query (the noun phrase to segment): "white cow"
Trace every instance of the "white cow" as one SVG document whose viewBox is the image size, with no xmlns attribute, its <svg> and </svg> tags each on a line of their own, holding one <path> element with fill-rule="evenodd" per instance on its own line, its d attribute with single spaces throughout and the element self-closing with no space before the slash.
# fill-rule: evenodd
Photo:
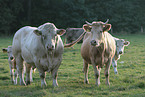
<svg viewBox="0 0 145 97">
<path fill-rule="evenodd" d="M 62 56 L 64 48 L 63 43 L 61 39 L 60 35 L 62 35 L 66 32 L 65 31 L 64 29 L 57 29 L 53 23 L 46 23 L 38 27 L 33 27 L 27 26 L 20 29 L 15 33 L 13 40 L 12 49 L 13 47 L 13 54 L 16 59 L 16 64 L 18 68 L 18 70 L 20 81 L 20 85 L 25 85 L 24 79 L 22 77 L 22 71 L 23 67 L 22 64 L 25 59 L 26 63 L 31 64 L 30 68 L 31 67 L 32 66 L 36 67 L 39 72 L 39 73 L 41 80 L 41 87 L 42 87 L 46 86 L 45 77 L 45 72 L 51 72 L 53 80 L 53 86 L 58 86 L 57 79 L 57 75 L 58 69 L 60 65 L 62 60 Z M 29 78 L 30 70 L 30 69 L 27 71 L 26 72 L 26 84 L 30 82 L 30 76 Z"/>
<path fill-rule="evenodd" d="M 8 55 L 8 59 L 10 71 L 10 74 L 12 83 L 17 84 L 17 79 L 18 75 L 17 72 L 15 59 L 12 53 L 12 47 L 10 46 L 7 47 L 9 48 L 4 48 L 2 49 L 3 53 L 7 53 Z"/>
<path fill-rule="evenodd" d="M 112 65 L 114 69 L 114 73 L 117 74 L 118 74 L 117 67 L 117 60 L 120 59 L 120 55 L 122 55 L 124 51 L 124 47 L 129 45 L 131 43 L 128 41 L 123 40 L 125 39 L 119 39 L 114 37 L 116 44 L 116 51 L 115 55 L 112 60 Z"/>
<path fill-rule="evenodd" d="M 8 53 L 8 59 L 10 70 L 11 79 L 12 83 L 14 83 L 16 86 L 17 82 L 18 74 L 16 66 L 16 61 L 12 53 L 12 46 L 8 46 L 8 48 L 3 48 L 2 51 L 3 49 L 3 53 Z M 33 82 L 32 73 L 33 71 L 31 67 L 30 77 L 30 81 Z M 26 71 L 25 64 L 26 64 L 24 61 L 23 66 L 24 66 L 23 73 L 23 78 Z M 29 64 L 26 65 L 29 66 Z M 35 70 L 35 69 L 34 68 L 34 70 Z"/>
</svg>

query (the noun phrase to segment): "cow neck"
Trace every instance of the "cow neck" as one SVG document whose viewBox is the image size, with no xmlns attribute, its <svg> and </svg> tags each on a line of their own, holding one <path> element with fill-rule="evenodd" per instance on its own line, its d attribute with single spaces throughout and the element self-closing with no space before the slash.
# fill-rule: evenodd
<svg viewBox="0 0 145 97">
<path fill-rule="evenodd" d="M 48 69 L 47 72 L 50 72 L 52 68 L 52 56 L 51 56 L 47 54 L 48 65 L 47 66 Z"/>
<path fill-rule="evenodd" d="M 58 36 L 56 36 L 56 40 L 55 44 L 56 42 L 55 46 L 55 50 L 53 52 L 49 52 L 47 55 L 47 59 L 49 63 L 47 67 L 48 68 L 47 72 L 50 72 L 53 68 L 53 59 L 57 45 L 58 41 Z"/>
<path fill-rule="evenodd" d="M 102 40 L 100 42 L 100 46 L 97 47 L 98 50 L 100 54 L 105 51 L 105 44 L 106 46 L 105 42 L 106 44 L 105 39 L 105 35 L 103 33 Z"/>
<path fill-rule="evenodd" d="M 99 68 L 102 68 L 104 66 L 104 53 L 105 53 L 105 46 L 106 44 L 105 44 L 105 35 L 102 36 L 102 41 L 100 42 L 100 46 L 97 47 L 93 47 L 92 50 L 95 50 L 95 51 L 93 51 L 93 52 L 96 52 L 96 53 L 93 53 L 95 57 L 96 56 L 96 58 L 98 57 L 100 57 L 101 59 L 100 61 L 101 63 L 99 64 Z M 92 52 L 92 51 L 91 51 Z M 96 55 L 97 54 L 97 55 Z M 96 60 L 96 59 L 95 59 Z"/>
</svg>

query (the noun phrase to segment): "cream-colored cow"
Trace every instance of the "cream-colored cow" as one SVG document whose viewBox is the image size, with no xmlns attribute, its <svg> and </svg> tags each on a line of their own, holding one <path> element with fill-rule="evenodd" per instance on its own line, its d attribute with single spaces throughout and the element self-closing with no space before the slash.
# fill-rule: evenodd
<svg viewBox="0 0 145 97">
<path fill-rule="evenodd" d="M 64 48 L 63 43 L 60 36 L 64 34 L 66 30 L 62 29 L 57 29 L 53 23 L 46 23 L 38 27 L 33 27 L 27 26 L 20 29 L 16 32 L 13 39 L 12 48 L 13 54 L 16 60 L 16 64 L 18 69 L 18 72 L 20 80 L 20 85 L 25 85 L 25 82 L 22 76 L 22 72 L 23 66 L 22 67 L 23 61 L 24 61 L 29 64 L 31 64 L 31 65 L 26 73 L 26 84 L 29 84 L 30 80 L 30 69 L 32 66 L 36 67 L 39 72 L 39 73 L 41 80 L 41 85 L 42 87 L 46 86 L 45 77 L 45 72 L 51 72 L 53 81 L 53 86 L 58 86 L 57 79 L 57 75 L 58 69 L 60 65 L 62 60 L 62 56 Z M 27 68 L 27 65 L 26 66 Z"/>
</svg>

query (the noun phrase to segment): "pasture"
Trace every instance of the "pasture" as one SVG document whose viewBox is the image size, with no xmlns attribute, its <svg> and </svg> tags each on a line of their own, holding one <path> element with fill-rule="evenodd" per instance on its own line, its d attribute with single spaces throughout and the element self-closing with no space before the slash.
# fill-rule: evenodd
<svg viewBox="0 0 145 97">
<path fill-rule="evenodd" d="M 130 45 L 127 47 L 125 47 L 125 51 L 124 53 L 118 61 L 118 75 L 115 75 L 114 72 L 113 68 L 111 65 L 110 72 L 110 86 L 106 86 L 105 83 L 104 68 L 102 68 L 101 73 L 100 81 L 101 83 L 99 87 L 96 86 L 95 83 L 94 71 L 91 65 L 89 67 L 89 84 L 84 84 L 84 75 L 82 71 L 83 65 L 83 61 L 81 57 L 80 52 L 81 44 L 77 44 L 72 48 L 66 48 L 64 49 L 63 60 L 61 65 L 58 71 L 58 81 L 59 87 L 52 87 L 52 83 L 51 74 L 49 73 L 46 74 L 46 78 L 47 86 L 46 88 L 41 88 L 41 84 L 39 75 L 37 69 L 33 76 L 33 80 L 35 81 L 28 86 L 20 86 L 19 83 L 19 77 L 18 80 L 18 85 L 14 85 L 11 83 L 9 71 L 8 58 L 6 53 L 2 53 L 2 48 L 6 48 L 7 46 L 11 45 L 12 41 L 12 37 L 0 37 L 0 97 L 24 97 L 22 96 L 29 97 L 76 97 L 85 97 L 89 96 L 93 97 L 112 96 L 121 97 L 125 96 L 136 97 L 136 96 L 140 97 L 145 95 L 145 34 L 141 34 L 141 35 L 136 34 L 132 35 L 130 34 L 128 35 L 113 35 L 116 37 L 125 39 L 129 41 L 130 41 Z"/>
</svg>

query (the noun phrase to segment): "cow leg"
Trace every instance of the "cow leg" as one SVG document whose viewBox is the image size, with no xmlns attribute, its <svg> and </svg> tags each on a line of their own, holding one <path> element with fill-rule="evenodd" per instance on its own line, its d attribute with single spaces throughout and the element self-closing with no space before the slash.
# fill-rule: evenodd
<svg viewBox="0 0 145 97">
<path fill-rule="evenodd" d="M 88 77 L 88 71 L 89 65 L 84 59 L 83 67 L 84 71 L 83 69 L 84 73 L 84 82 L 85 84 L 89 84 Z"/>
<path fill-rule="evenodd" d="M 20 80 L 20 85 L 26 85 L 24 80 L 23 69 L 23 60 L 21 56 L 22 55 L 18 55 L 16 58 L 16 64 L 19 76 Z"/>
<path fill-rule="evenodd" d="M 26 65 L 26 85 L 29 85 L 30 83 L 30 75 L 31 65 L 27 64 Z"/>
<path fill-rule="evenodd" d="M 93 64 L 93 67 L 95 75 L 96 81 L 96 85 L 99 86 L 100 84 L 100 74 L 101 68 L 100 68 L 97 66 Z"/>
<path fill-rule="evenodd" d="M 58 74 L 58 70 L 59 66 L 58 64 L 56 68 L 55 66 L 55 70 L 54 68 L 51 72 L 53 80 L 53 85 L 54 87 L 58 86 L 57 78 Z"/>
<path fill-rule="evenodd" d="M 114 73 L 117 74 L 118 74 L 117 67 L 117 59 L 116 61 L 113 57 L 112 61 L 112 65 L 114 69 Z"/>
<path fill-rule="evenodd" d="M 15 70 L 14 74 L 15 80 L 14 84 L 16 85 L 17 83 L 18 73 L 16 69 Z"/>
<path fill-rule="evenodd" d="M 41 87 L 43 88 L 47 86 L 45 79 L 45 72 L 42 67 L 39 63 L 38 59 L 37 61 L 38 58 L 35 58 L 35 66 L 33 67 L 37 66 L 36 67 L 39 72 L 39 74 L 41 81 Z"/>
<path fill-rule="evenodd" d="M 14 69 L 11 68 L 11 66 L 10 66 L 10 70 L 11 82 L 14 83 Z"/>
<path fill-rule="evenodd" d="M 39 72 L 39 73 L 41 80 L 41 87 L 43 88 L 47 86 L 45 79 L 45 72 Z"/>
<path fill-rule="evenodd" d="M 108 61 L 105 67 L 105 74 L 104 72 L 106 79 L 106 85 L 110 85 L 109 80 L 109 73 L 110 67 L 112 60 L 113 59 L 108 59 Z"/>
<path fill-rule="evenodd" d="M 30 75 L 30 82 L 33 82 L 33 78 L 32 75 L 33 71 L 31 66 Z"/>
<path fill-rule="evenodd" d="M 47 86 L 45 79 L 45 72 L 40 68 L 38 67 L 41 67 L 36 65 L 37 68 L 39 72 L 39 75 L 41 79 L 41 87 L 43 88 Z"/>
</svg>

